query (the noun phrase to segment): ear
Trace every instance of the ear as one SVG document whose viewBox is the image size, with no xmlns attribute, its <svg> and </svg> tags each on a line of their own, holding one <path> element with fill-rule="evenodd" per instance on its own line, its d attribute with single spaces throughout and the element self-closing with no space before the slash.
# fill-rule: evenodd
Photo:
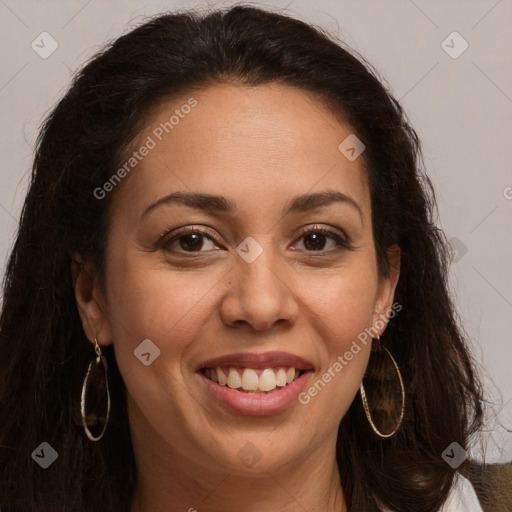
<svg viewBox="0 0 512 512">
<path fill-rule="evenodd" d="M 400 273 L 400 247 L 394 243 L 387 251 L 389 263 L 389 269 L 386 276 L 380 274 L 376 300 L 372 324 L 379 336 L 384 332 L 390 317 L 390 313 L 394 311 L 393 304 L 394 296 Z"/>
<path fill-rule="evenodd" d="M 84 263 L 80 255 L 76 254 L 72 256 L 71 270 L 73 287 L 78 310 L 84 331 L 89 340 L 93 342 L 96 337 L 98 344 L 104 346 L 112 343 L 112 332 L 106 314 L 106 303 L 104 293 L 99 280 L 98 274 L 92 264 Z"/>
</svg>

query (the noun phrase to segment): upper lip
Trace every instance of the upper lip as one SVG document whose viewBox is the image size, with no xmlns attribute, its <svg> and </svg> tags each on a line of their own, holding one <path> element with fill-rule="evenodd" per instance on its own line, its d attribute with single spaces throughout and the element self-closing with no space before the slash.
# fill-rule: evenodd
<svg viewBox="0 0 512 512">
<path fill-rule="evenodd" d="M 299 356 L 290 353 L 279 351 L 271 351 L 263 353 L 248 353 L 250 352 L 228 354 L 207 360 L 199 364 L 196 371 L 207 368 L 212 368 L 222 366 L 235 366 L 259 369 L 263 368 L 286 367 L 293 367 L 302 370 L 308 370 L 313 369 L 313 365 L 305 359 Z"/>
</svg>

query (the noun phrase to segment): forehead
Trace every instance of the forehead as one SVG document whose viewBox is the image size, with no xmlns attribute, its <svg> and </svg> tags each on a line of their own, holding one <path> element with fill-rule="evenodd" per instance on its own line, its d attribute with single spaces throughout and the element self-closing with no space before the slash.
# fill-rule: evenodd
<svg viewBox="0 0 512 512">
<path fill-rule="evenodd" d="M 162 102 L 148 114 L 145 124 L 122 165 L 134 158 L 133 151 L 138 153 L 135 164 L 117 194 L 114 203 L 129 205 L 132 211 L 142 211 L 146 206 L 160 197 L 178 190 L 222 194 L 233 199 L 241 208 L 245 204 L 253 211 L 256 203 L 264 206 L 267 201 L 282 204 L 291 196 L 328 189 L 335 189 L 353 197 L 359 202 L 362 209 L 369 207 L 368 187 L 362 157 L 350 160 L 339 149 L 339 144 L 354 133 L 351 126 L 341 121 L 310 93 L 280 84 L 270 84 L 251 87 L 231 84 L 213 86 Z"/>
</svg>

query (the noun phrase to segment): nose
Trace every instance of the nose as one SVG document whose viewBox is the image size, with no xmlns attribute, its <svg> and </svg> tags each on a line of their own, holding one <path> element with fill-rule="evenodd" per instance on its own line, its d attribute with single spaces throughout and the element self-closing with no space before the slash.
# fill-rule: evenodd
<svg viewBox="0 0 512 512">
<path fill-rule="evenodd" d="M 220 309 L 221 318 L 226 325 L 250 328 L 257 331 L 264 331 L 279 325 L 282 328 L 289 327 L 295 323 L 298 317 L 299 307 L 298 298 L 294 292 L 290 269 L 268 245 L 254 262 L 248 263 L 242 258 L 237 255 L 234 263 L 235 267 L 226 277 L 228 284 L 227 290 L 221 302 Z"/>
</svg>

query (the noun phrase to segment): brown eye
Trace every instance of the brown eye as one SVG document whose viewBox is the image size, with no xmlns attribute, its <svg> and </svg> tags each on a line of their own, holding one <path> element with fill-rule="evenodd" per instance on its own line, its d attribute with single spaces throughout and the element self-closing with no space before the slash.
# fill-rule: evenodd
<svg viewBox="0 0 512 512">
<path fill-rule="evenodd" d="M 329 251 L 337 248 L 350 249 L 351 246 L 347 240 L 339 234 L 333 230 L 322 228 L 313 228 L 303 232 L 301 235 L 301 240 L 302 238 L 304 247 L 307 252 L 318 251 Z M 331 247 L 327 246 L 331 245 Z"/>
<path fill-rule="evenodd" d="M 311 232 L 304 236 L 304 246 L 309 250 L 324 250 L 328 236 L 323 233 L 315 232 Z"/>
<path fill-rule="evenodd" d="M 200 250 L 204 243 L 202 238 L 204 235 L 196 233 L 191 233 L 186 235 L 180 236 L 177 240 L 178 244 L 180 248 L 186 251 L 191 251 Z"/>
<path fill-rule="evenodd" d="M 200 253 L 207 252 L 217 247 L 214 238 L 208 233 L 197 228 L 195 229 L 184 230 L 165 240 L 160 244 L 162 248 L 168 252 L 187 253 Z"/>
</svg>

